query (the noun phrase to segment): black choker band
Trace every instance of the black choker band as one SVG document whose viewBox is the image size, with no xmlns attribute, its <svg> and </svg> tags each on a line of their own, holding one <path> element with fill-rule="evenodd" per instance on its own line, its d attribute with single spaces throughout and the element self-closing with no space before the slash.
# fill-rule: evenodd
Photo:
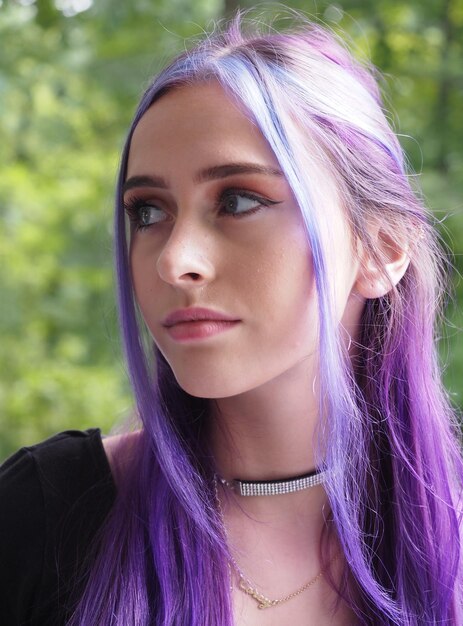
<svg viewBox="0 0 463 626">
<path fill-rule="evenodd" d="M 236 479 L 229 481 L 217 476 L 220 483 L 244 496 L 258 496 L 281 495 L 295 492 L 310 488 L 323 483 L 327 473 L 319 470 L 315 470 L 310 473 L 290 478 L 259 481 Z"/>
</svg>

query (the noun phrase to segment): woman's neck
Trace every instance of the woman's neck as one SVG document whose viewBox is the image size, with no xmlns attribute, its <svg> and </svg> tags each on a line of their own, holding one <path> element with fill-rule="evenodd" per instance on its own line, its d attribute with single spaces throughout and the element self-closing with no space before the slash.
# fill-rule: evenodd
<svg viewBox="0 0 463 626">
<path fill-rule="evenodd" d="M 304 370 L 304 376 L 298 371 L 292 370 L 260 387 L 234 397 L 220 399 L 211 403 L 211 444 L 218 472 L 226 479 L 238 478 L 260 480 L 284 478 L 307 473 L 315 467 L 314 443 L 316 443 L 318 416 L 318 401 L 314 384 L 307 382 L 315 379 L 315 375 L 307 376 L 307 365 L 302 363 L 298 370 Z"/>
</svg>

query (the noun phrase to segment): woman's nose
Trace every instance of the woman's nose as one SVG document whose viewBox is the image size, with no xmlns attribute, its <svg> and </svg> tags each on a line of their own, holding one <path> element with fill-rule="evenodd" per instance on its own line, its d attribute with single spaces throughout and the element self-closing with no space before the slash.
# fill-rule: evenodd
<svg viewBox="0 0 463 626">
<path fill-rule="evenodd" d="M 201 286 L 211 281 L 216 276 L 210 253 L 210 237 L 197 225 L 193 225 L 186 221 L 182 222 L 178 221 L 174 226 L 158 257 L 156 265 L 158 273 L 162 280 L 175 286 Z"/>
</svg>

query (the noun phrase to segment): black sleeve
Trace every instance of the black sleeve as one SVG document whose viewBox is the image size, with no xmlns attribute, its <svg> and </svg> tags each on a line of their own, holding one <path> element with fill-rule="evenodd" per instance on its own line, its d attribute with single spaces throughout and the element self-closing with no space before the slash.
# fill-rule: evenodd
<svg viewBox="0 0 463 626">
<path fill-rule="evenodd" d="M 6 461 L 0 469 L 0 624 L 15 626 L 26 622 L 32 611 L 42 574 L 45 540 L 45 525 L 44 502 L 41 487 L 32 453 L 24 448 Z"/>
<path fill-rule="evenodd" d="M 7 626 L 52 626 L 64 624 L 70 607 L 70 597 L 75 594 L 77 578 L 81 582 L 86 579 L 79 570 L 93 548 L 94 540 L 115 499 L 115 488 L 98 429 L 86 431 L 69 431 L 55 436 L 33 447 L 20 450 L 0 468 L 0 624 Z"/>
</svg>

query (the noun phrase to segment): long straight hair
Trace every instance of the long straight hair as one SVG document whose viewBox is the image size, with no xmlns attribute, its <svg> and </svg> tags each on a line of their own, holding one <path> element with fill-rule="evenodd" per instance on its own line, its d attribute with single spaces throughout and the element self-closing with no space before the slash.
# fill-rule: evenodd
<svg viewBox="0 0 463 626">
<path fill-rule="evenodd" d="M 318 455 L 330 474 L 326 486 L 333 523 L 345 557 L 347 586 L 338 590 L 356 613 L 359 624 L 389 625 L 460 624 L 462 599 L 461 550 L 461 499 L 463 468 L 457 424 L 442 386 L 436 349 L 435 325 L 441 300 L 442 263 L 431 220 L 410 183 L 402 150 L 386 119 L 373 71 L 355 60 L 335 36 L 322 27 L 299 20 L 299 26 L 287 32 L 262 32 L 254 25 L 245 26 L 239 15 L 222 31 L 216 31 L 177 58 L 156 77 L 140 101 L 122 156 L 116 200 L 116 258 L 121 326 L 134 394 L 143 430 L 131 463 L 119 478 L 118 497 L 102 533 L 99 550 L 86 575 L 86 586 L 69 623 L 174 626 L 232 626 L 233 620 L 227 567 L 228 551 L 214 501 L 213 482 L 214 469 L 203 432 L 207 418 L 208 401 L 192 397 L 180 388 L 169 366 L 147 337 L 138 318 L 129 265 L 128 239 L 121 192 L 132 134 L 144 112 L 168 91 L 213 80 L 219 83 L 256 125 L 272 149 L 299 205 L 311 250 L 319 310 L 320 416 Z M 354 362 L 346 357 L 333 311 L 328 238 L 321 196 L 305 165 L 315 157 L 331 174 L 353 233 L 381 269 L 386 262 L 370 233 L 373 221 L 392 242 L 407 242 L 411 262 L 402 280 L 383 297 L 366 301 Z"/>
</svg>

